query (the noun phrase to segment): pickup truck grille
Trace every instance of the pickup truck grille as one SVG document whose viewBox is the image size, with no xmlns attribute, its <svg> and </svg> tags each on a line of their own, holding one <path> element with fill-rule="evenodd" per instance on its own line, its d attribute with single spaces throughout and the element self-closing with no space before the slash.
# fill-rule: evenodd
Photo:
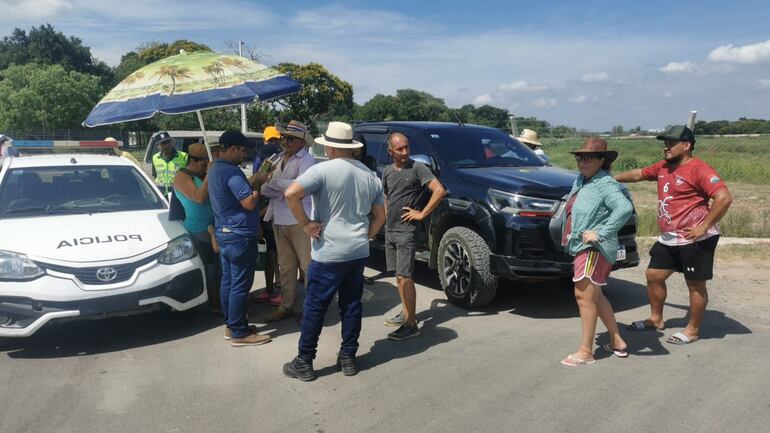
<svg viewBox="0 0 770 433">
<path fill-rule="evenodd" d="M 49 270 L 74 276 L 82 283 L 86 285 L 103 285 L 123 282 L 131 278 L 134 274 L 137 268 L 157 260 L 161 253 L 158 253 L 135 262 L 116 265 L 107 265 L 96 267 L 73 267 L 57 265 L 47 263 L 35 262 L 40 267 Z M 112 267 L 116 272 L 115 277 L 107 281 L 103 281 L 97 277 L 97 271 Z"/>
</svg>

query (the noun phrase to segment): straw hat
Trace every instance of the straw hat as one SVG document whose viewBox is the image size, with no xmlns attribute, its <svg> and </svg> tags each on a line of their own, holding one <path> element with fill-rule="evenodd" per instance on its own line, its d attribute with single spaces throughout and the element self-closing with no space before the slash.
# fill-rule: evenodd
<svg viewBox="0 0 770 433">
<path fill-rule="evenodd" d="M 569 152 L 573 154 L 581 154 L 588 153 L 597 154 L 606 158 L 611 163 L 619 156 L 617 151 L 608 150 L 607 145 L 607 141 L 598 137 L 588 137 L 581 147 L 577 150 Z"/>
<path fill-rule="evenodd" d="M 529 129 L 523 129 L 521 134 L 517 139 L 522 142 L 530 144 L 537 146 L 542 146 L 542 143 L 538 142 L 539 138 L 537 132 L 533 130 Z"/>
<path fill-rule="evenodd" d="M 194 143 L 189 146 L 187 153 L 188 155 L 195 158 L 208 160 L 209 158 L 206 149 L 205 145 L 201 143 Z"/>
<path fill-rule="evenodd" d="M 330 122 L 324 135 L 315 139 L 316 143 L 326 146 L 345 149 L 354 149 L 363 147 L 363 144 L 352 139 L 353 133 L 351 125 L 343 122 Z"/>
<path fill-rule="evenodd" d="M 309 132 L 307 127 L 301 122 L 295 120 L 291 120 L 285 127 L 278 125 L 277 128 L 278 132 L 282 135 L 290 136 L 301 139 L 305 141 L 307 145 L 312 145 L 313 143 L 312 137 Z"/>
</svg>

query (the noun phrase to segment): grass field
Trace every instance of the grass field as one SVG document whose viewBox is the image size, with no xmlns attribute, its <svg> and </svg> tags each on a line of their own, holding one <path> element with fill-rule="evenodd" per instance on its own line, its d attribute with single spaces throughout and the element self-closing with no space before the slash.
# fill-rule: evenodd
<svg viewBox="0 0 770 433">
<path fill-rule="evenodd" d="M 760 185 L 770 185 L 770 135 L 755 137 L 706 137 L 697 139 L 694 155 L 708 163 L 717 170 L 726 181 Z M 613 166 L 615 172 L 644 167 L 660 160 L 663 155 L 663 147 L 661 141 L 650 138 L 609 138 L 609 149 L 619 151 L 619 156 Z M 543 139 L 544 149 L 554 165 L 575 169 L 575 159 L 569 152 L 580 147 L 584 139 L 571 138 L 553 140 Z"/>
</svg>

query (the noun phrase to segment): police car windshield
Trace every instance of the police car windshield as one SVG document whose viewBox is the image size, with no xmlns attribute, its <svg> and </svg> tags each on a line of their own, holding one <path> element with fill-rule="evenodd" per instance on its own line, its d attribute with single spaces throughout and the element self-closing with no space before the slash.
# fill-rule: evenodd
<svg viewBox="0 0 770 433">
<path fill-rule="evenodd" d="M 452 166 L 460 168 L 481 167 L 495 167 L 510 166 L 514 167 L 531 166 L 544 166 L 544 162 L 530 149 L 500 130 L 468 128 L 455 128 L 453 129 L 438 129 L 428 133 L 429 138 L 442 159 Z"/>
<path fill-rule="evenodd" d="M 165 205 L 161 198 L 135 168 L 130 166 L 62 166 L 52 167 L 17 168 L 9 170 L 0 186 L 0 218 L 13 218 L 25 216 L 41 216 L 59 214 L 82 214 L 157 209 L 164 209 Z"/>
</svg>

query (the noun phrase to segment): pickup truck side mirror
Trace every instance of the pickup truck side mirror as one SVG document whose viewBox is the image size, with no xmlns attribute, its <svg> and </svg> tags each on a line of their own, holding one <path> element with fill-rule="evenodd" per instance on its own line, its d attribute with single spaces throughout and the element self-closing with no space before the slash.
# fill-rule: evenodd
<svg viewBox="0 0 770 433">
<path fill-rule="evenodd" d="M 432 156 L 425 154 L 415 154 L 410 156 L 410 158 L 415 161 L 425 164 L 434 174 L 437 174 L 438 166 L 435 160 Z"/>
</svg>

